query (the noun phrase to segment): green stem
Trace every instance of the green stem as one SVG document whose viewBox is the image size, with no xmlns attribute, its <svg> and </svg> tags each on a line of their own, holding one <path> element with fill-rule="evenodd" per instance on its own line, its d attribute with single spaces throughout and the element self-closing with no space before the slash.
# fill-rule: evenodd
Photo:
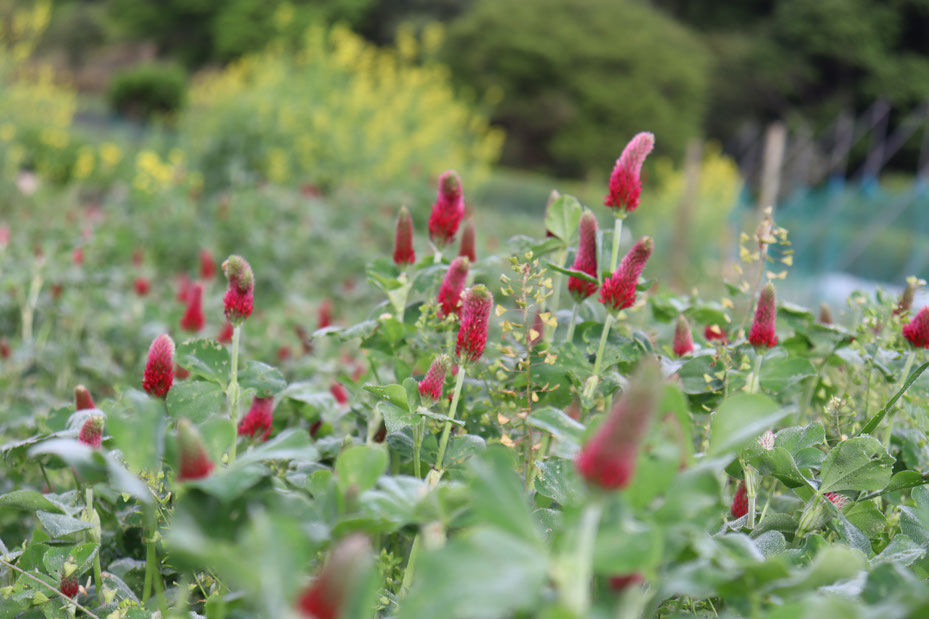
<svg viewBox="0 0 929 619">
<path fill-rule="evenodd" d="M 615 217 L 612 247 L 610 266 L 610 272 L 613 273 L 617 267 L 619 254 L 619 249 L 623 225 L 624 217 L 617 216 Z"/>
<path fill-rule="evenodd" d="M 586 506 L 581 516 L 578 527 L 573 560 L 568 570 L 568 585 L 564 593 L 566 606 L 574 612 L 576 616 L 581 617 L 587 616 L 590 603 L 590 590 L 593 555 L 599 524 L 603 509 L 603 498 L 597 496 Z"/>
<path fill-rule="evenodd" d="M 448 415 L 450 419 L 445 424 L 439 447 L 435 468 L 441 471 L 443 465 L 444 457 L 452 425 L 452 421 L 455 417 L 459 400 L 463 385 L 466 369 L 466 365 L 460 365 L 452 401 Z"/>
<path fill-rule="evenodd" d="M 146 542 L 146 565 L 143 588 L 142 604 L 145 605 L 151 594 L 152 584 L 157 566 L 157 557 L 154 538 L 156 527 L 154 523 L 156 522 L 153 511 L 150 507 L 145 515 L 148 522 L 148 538 Z"/>
<path fill-rule="evenodd" d="M 756 350 L 756 356 L 752 373 L 751 380 L 749 387 L 749 393 L 757 393 L 760 389 L 760 373 L 763 361 L 763 355 L 760 350 Z"/>
<path fill-rule="evenodd" d="M 608 312 L 604 323 L 597 354 L 595 361 L 593 375 L 599 381 L 600 371 L 606 343 L 614 318 L 613 314 Z"/>
<path fill-rule="evenodd" d="M 566 337 L 566 342 L 571 343 L 573 340 L 577 317 L 579 312 L 579 304 L 575 302 L 573 309 L 571 320 L 568 329 Z"/>
<path fill-rule="evenodd" d="M 555 317 L 560 305 L 560 299 L 562 284 L 562 273 L 556 272 L 553 279 L 553 291 L 551 297 L 550 313 Z M 549 327 L 547 324 L 544 329 L 545 333 L 545 340 L 551 342 L 553 338 L 554 333 L 557 328 L 557 323 L 555 327 Z M 556 263 L 559 267 L 563 267 L 566 256 L 566 249 L 562 248 L 556 257 Z"/>
<path fill-rule="evenodd" d="M 902 388 L 908 377 L 913 366 L 917 352 L 917 348 L 913 348 L 908 356 L 899 381 L 890 394 L 894 394 Z M 895 416 L 893 410 L 888 412 L 889 418 L 885 434 L 884 441 L 885 446 L 889 449 L 890 447 Z M 902 398 L 901 396 L 899 406 L 902 406 Z"/>
<path fill-rule="evenodd" d="M 239 348 L 241 329 L 241 324 L 234 326 L 232 345 L 232 356 L 230 374 L 230 380 L 228 388 L 227 396 L 229 400 L 230 412 L 230 416 L 234 427 L 237 427 L 238 421 L 238 411 L 239 387 L 237 378 L 238 374 L 238 364 Z M 234 434 L 231 447 L 229 460 L 230 464 L 235 461 L 237 446 L 237 435 Z"/>
<path fill-rule="evenodd" d="M 542 438 L 539 451 L 538 459 L 544 459 L 546 456 L 550 447 L 551 440 L 551 436 L 549 433 L 545 433 Z M 527 481 L 527 489 L 531 491 L 534 485 L 534 481 L 538 473 L 538 467 L 533 463 L 532 468 L 531 466 L 529 477 Z"/>
<path fill-rule="evenodd" d="M 418 533 L 415 537 L 413 542 L 411 548 L 407 564 L 402 581 L 400 589 L 401 595 L 407 591 L 411 585 L 418 557 L 421 547 L 421 535 Z"/>
<path fill-rule="evenodd" d="M 414 426 L 414 451 L 413 456 L 414 475 L 420 479 L 422 478 L 421 467 L 421 448 L 423 440 L 425 428 L 425 419 L 422 419 L 422 421 Z"/>
<path fill-rule="evenodd" d="M 104 604 L 102 570 L 100 559 L 100 552 L 102 545 L 98 529 L 97 531 L 93 531 L 93 536 L 98 546 L 93 563 L 93 574 L 96 591 L 96 597 L 99 605 Z M 87 488 L 85 491 L 85 502 L 88 518 L 93 522 L 94 507 L 93 488 Z"/>
</svg>

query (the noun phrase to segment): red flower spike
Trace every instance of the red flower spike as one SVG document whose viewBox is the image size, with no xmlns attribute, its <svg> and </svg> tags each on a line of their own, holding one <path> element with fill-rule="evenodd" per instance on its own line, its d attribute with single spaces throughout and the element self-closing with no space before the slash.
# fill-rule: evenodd
<svg viewBox="0 0 929 619">
<path fill-rule="evenodd" d="M 456 355 L 462 363 L 473 363 L 480 359 L 486 344 L 489 319 L 490 312 L 493 304 L 493 297 L 489 290 L 483 285 L 477 285 L 465 291 L 463 295 L 461 322 L 456 343 Z"/>
<path fill-rule="evenodd" d="M 84 253 L 82 248 L 75 248 L 72 253 L 72 260 L 74 265 L 79 266 L 83 265 L 84 261 Z"/>
<path fill-rule="evenodd" d="M 78 385 L 74 388 L 75 404 L 75 410 L 77 411 L 96 408 L 89 390 L 83 385 Z"/>
<path fill-rule="evenodd" d="M 165 398 L 172 385 L 174 376 L 174 363 L 173 358 L 175 347 L 173 340 L 168 335 L 164 334 L 157 337 L 150 346 L 143 379 L 143 387 L 146 392 L 156 397 Z"/>
<path fill-rule="evenodd" d="M 227 320 L 223 325 L 218 333 L 217 338 L 218 342 L 225 344 L 231 342 L 233 338 L 234 328 L 232 324 Z"/>
<path fill-rule="evenodd" d="M 914 346 L 920 348 L 929 348 L 929 306 L 922 308 L 910 322 L 903 327 L 902 332 L 905 338 Z"/>
<path fill-rule="evenodd" d="M 318 319 L 317 329 L 320 329 L 328 327 L 332 325 L 332 303 L 328 300 L 324 300 L 319 306 L 317 311 Z"/>
<path fill-rule="evenodd" d="M 453 241 L 465 212 L 462 188 L 460 179 L 455 171 L 446 171 L 439 176 L 437 197 L 432 209 L 428 224 L 430 238 L 437 247 L 445 247 Z"/>
<path fill-rule="evenodd" d="M 831 492 L 826 492 L 824 495 L 829 501 L 833 503 L 838 510 L 841 510 L 849 501 L 848 497 L 843 495 Z"/>
<path fill-rule="evenodd" d="M 181 481 L 201 479 L 210 475 L 214 468 L 214 464 L 210 459 L 203 445 L 201 437 L 197 429 L 187 419 L 180 419 L 177 426 L 177 440 L 179 456 L 177 480 Z"/>
<path fill-rule="evenodd" d="M 461 295 L 466 283 L 470 264 L 468 258 L 460 256 L 452 261 L 444 277 L 438 292 L 437 299 L 440 306 L 439 313 L 440 318 L 453 314 L 458 314 L 460 310 Z"/>
<path fill-rule="evenodd" d="M 731 505 L 730 512 L 731 516 L 736 519 L 743 517 L 748 513 L 748 499 L 746 486 L 744 482 L 740 482 L 737 488 Z"/>
<path fill-rule="evenodd" d="M 476 261 L 475 236 L 475 228 L 473 219 L 469 218 L 466 222 L 462 234 L 459 252 L 459 256 L 467 257 L 472 262 Z"/>
<path fill-rule="evenodd" d="M 413 223 L 409 212 L 406 206 L 402 206 L 399 212 L 396 224 L 395 239 L 393 258 L 394 263 L 398 265 L 407 265 L 414 264 L 416 259 L 415 251 L 413 245 Z"/>
<path fill-rule="evenodd" d="M 179 302 L 183 303 L 187 303 L 189 293 L 193 284 L 189 276 L 185 274 L 181 274 L 176 278 L 177 284 L 177 292 L 176 297 Z"/>
<path fill-rule="evenodd" d="M 94 415 L 85 419 L 78 436 L 78 441 L 95 449 L 99 449 L 102 442 L 102 435 L 104 424 L 104 418 L 98 415 Z"/>
<path fill-rule="evenodd" d="M 338 382 L 333 381 L 330 386 L 330 392 L 339 405 L 344 405 L 348 404 L 349 398 L 348 393 L 344 386 Z"/>
<path fill-rule="evenodd" d="M 608 490 L 622 489 L 629 484 L 634 474 L 639 446 L 648 430 L 649 425 L 659 401 L 662 388 L 658 364 L 652 360 L 646 360 L 630 381 L 622 397 L 615 400 L 606 418 L 592 437 L 583 447 L 576 460 L 577 469 L 589 484 Z"/>
<path fill-rule="evenodd" d="M 718 325 L 715 324 L 711 325 L 707 325 L 704 330 L 704 338 L 709 342 L 717 340 L 724 344 L 728 342 L 728 338 L 726 332 L 721 329 Z"/>
<path fill-rule="evenodd" d="M 73 598 L 79 593 L 79 584 L 76 578 L 73 576 L 63 576 L 60 581 L 59 590 L 60 592 L 69 598 Z"/>
<path fill-rule="evenodd" d="M 675 328 L 673 344 L 673 350 L 674 354 L 680 357 L 690 353 L 694 350 L 694 345 L 691 331 L 689 323 L 683 315 L 679 315 Z"/>
<path fill-rule="evenodd" d="M 653 150 L 655 142 L 654 134 L 647 132 L 643 132 L 636 135 L 625 147 L 615 165 L 609 181 L 609 194 L 604 200 L 604 204 L 617 209 L 624 214 L 633 212 L 638 206 L 642 188 L 641 171 L 644 162 L 648 154 Z"/>
<path fill-rule="evenodd" d="M 579 227 L 579 240 L 577 253 L 571 266 L 572 270 L 580 271 L 597 279 L 597 233 L 598 227 L 596 218 L 591 211 L 585 210 L 581 217 Z M 597 291 L 599 285 L 595 282 L 590 282 L 571 276 L 568 280 L 568 289 L 576 303 L 581 303 Z"/>
<path fill-rule="evenodd" d="M 776 292 L 773 284 L 769 282 L 762 290 L 757 304 L 753 323 L 750 329 L 748 340 L 754 347 L 772 347 L 777 345 L 778 339 L 775 333 L 776 311 Z"/>
<path fill-rule="evenodd" d="M 362 534 L 355 533 L 339 542 L 332 550 L 326 562 L 315 579 L 300 595 L 295 605 L 304 616 L 315 619 L 337 619 L 342 616 L 344 610 L 356 588 L 373 565 L 370 543 Z"/>
<path fill-rule="evenodd" d="M 600 291 L 600 301 L 610 309 L 617 311 L 630 307 L 635 303 L 637 295 L 636 287 L 640 276 L 653 250 L 653 240 L 649 237 L 643 237 L 631 248 L 613 274 L 604 281 Z"/>
<path fill-rule="evenodd" d="M 641 573 L 636 572 L 628 574 L 612 576 L 609 580 L 609 585 L 611 590 L 618 593 L 621 592 L 630 587 L 639 585 L 643 583 L 644 579 Z"/>
<path fill-rule="evenodd" d="M 208 249 L 202 249 L 199 254 L 200 276 L 201 280 L 209 280 L 215 277 L 216 269 L 216 264 L 212 254 Z"/>
<path fill-rule="evenodd" d="M 138 296 L 143 297 L 147 295 L 150 290 L 150 282 L 146 277 L 142 276 L 138 276 L 134 282 L 133 286 L 135 291 Z"/>
<path fill-rule="evenodd" d="M 443 354 L 436 357 L 432 362 L 426 376 L 419 382 L 419 392 L 425 407 L 429 408 L 437 401 L 441 399 L 445 378 L 451 364 L 450 358 L 447 354 Z"/>
<path fill-rule="evenodd" d="M 202 302 L 203 286 L 198 283 L 192 286 L 188 295 L 187 306 L 186 310 L 180 322 L 181 328 L 189 332 L 195 333 L 199 331 L 203 328 L 205 320 L 202 308 Z"/>
<path fill-rule="evenodd" d="M 223 262 L 222 269 L 228 280 L 228 287 L 223 299 L 224 303 L 225 314 L 230 323 L 236 326 L 240 324 L 251 315 L 253 308 L 254 277 L 251 267 L 245 259 L 237 255 L 232 255 Z"/>
<path fill-rule="evenodd" d="M 238 427 L 238 436 L 254 436 L 259 433 L 259 440 L 266 441 L 269 437 L 272 430 L 273 412 L 274 402 L 273 397 L 261 398 L 256 396 L 253 400 L 251 407 L 248 412 L 241 420 Z"/>
<path fill-rule="evenodd" d="M 8 341 L 5 337 L 0 340 L 0 358 L 7 359 L 11 356 L 11 349 Z"/>
</svg>

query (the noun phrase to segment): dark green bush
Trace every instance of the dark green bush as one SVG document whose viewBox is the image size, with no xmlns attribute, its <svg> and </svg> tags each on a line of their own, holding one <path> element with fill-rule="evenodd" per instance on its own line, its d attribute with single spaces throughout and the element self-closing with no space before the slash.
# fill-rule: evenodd
<svg viewBox="0 0 929 619">
<path fill-rule="evenodd" d="M 172 64 L 150 63 L 136 66 L 114 75 L 109 85 L 108 98 L 111 107 L 122 115 L 141 120 L 147 120 L 156 115 L 169 115 L 179 110 L 183 105 L 186 96 L 187 78 L 185 71 L 179 66 Z"/>
<path fill-rule="evenodd" d="M 680 155 L 688 139 L 699 131 L 706 97 L 708 65 L 706 52 L 693 35 L 657 10 L 635 2 L 618 0 L 584 0 L 568 3 L 558 0 L 480 0 L 450 27 L 445 56 L 457 79 L 465 86 L 502 95 L 494 117 L 508 131 L 504 157 L 506 163 L 532 166 L 563 174 L 578 175 L 591 168 L 608 169 L 626 143 L 637 131 L 650 130 L 659 135 L 658 152 Z"/>
</svg>

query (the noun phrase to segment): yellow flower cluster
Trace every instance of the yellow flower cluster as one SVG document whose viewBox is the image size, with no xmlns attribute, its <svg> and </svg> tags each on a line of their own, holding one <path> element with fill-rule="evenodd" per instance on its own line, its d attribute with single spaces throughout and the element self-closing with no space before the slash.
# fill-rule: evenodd
<svg viewBox="0 0 929 619">
<path fill-rule="evenodd" d="M 446 68 L 426 60 L 441 42 L 441 26 L 427 27 L 419 41 L 410 31 L 400 30 L 396 50 L 376 48 L 345 28 L 337 26 L 328 31 L 317 27 L 307 31 L 302 48 L 295 54 L 277 46 L 238 61 L 222 71 L 200 76 L 190 92 L 190 107 L 181 117 L 182 132 L 190 137 L 190 150 L 227 168 L 240 166 L 277 183 L 312 184 L 342 183 L 371 185 L 412 175 L 435 174 L 452 166 L 468 176 L 473 183 L 498 156 L 502 142 L 502 133 L 489 127 L 487 119 L 456 97 Z"/>
</svg>

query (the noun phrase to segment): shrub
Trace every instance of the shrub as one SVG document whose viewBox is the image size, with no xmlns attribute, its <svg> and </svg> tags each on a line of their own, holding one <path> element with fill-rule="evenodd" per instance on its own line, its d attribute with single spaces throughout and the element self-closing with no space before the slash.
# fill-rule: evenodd
<svg viewBox="0 0 929 619">
<path fill-rule="evenodd" d="M 186 74 L 182 68 L 173 64 L 150 63 L 139 65 L 118 73 L 111 80 L 107 95 L 111 107 L 122 115 L 146 121 L 156 115 L 169 115 L 177 112 L 183 105 L 186 94 Z"/>
<path fill-rule="evenodd" d="M 454 97 L 446 68 L 437 64 L 415 64 L 416 41 L 408 42 L 403 54 L 371 46 L 344 27 L 309 29 L 303 46 L 295 55 L 275 45 L 262 53 L 243 58 L 222 71 L 200 76 L 191 89 L 191 105 L 182 115 L 181 126 L 191 152 L 213 189 L 243 175 L 285 184 L 311 184 L 325 189 L 339 182 L 368 185 L 436 174 L 448 166 L 457 169 L 469 184 L 497 157 L 501 137 L 481 114 Z"/>
<path fill-rule="evenodd" d="M 578 3 L 565 3 L 558 0 L 478 0 L 472 10 L 452 24 L 445 50 L 446 58 L 460 83 L 500 99 L 493 116 L 507 131 L 508 139 L 504 152 L 505 162 L 548 168 L 562 174 L 578 174 L 590 168 L 607 169 L 619 153 L 620 146 L 642 126 L 651 126 L 660 137 L 657 147 L 665 154 L 680 155 L 688 138 L 697 132 L 703 114 L 708 70 L 704 49 L 687 31 L 652 8 L 631 2 L 612 0 L 584 0 Z"/>
</svg>

